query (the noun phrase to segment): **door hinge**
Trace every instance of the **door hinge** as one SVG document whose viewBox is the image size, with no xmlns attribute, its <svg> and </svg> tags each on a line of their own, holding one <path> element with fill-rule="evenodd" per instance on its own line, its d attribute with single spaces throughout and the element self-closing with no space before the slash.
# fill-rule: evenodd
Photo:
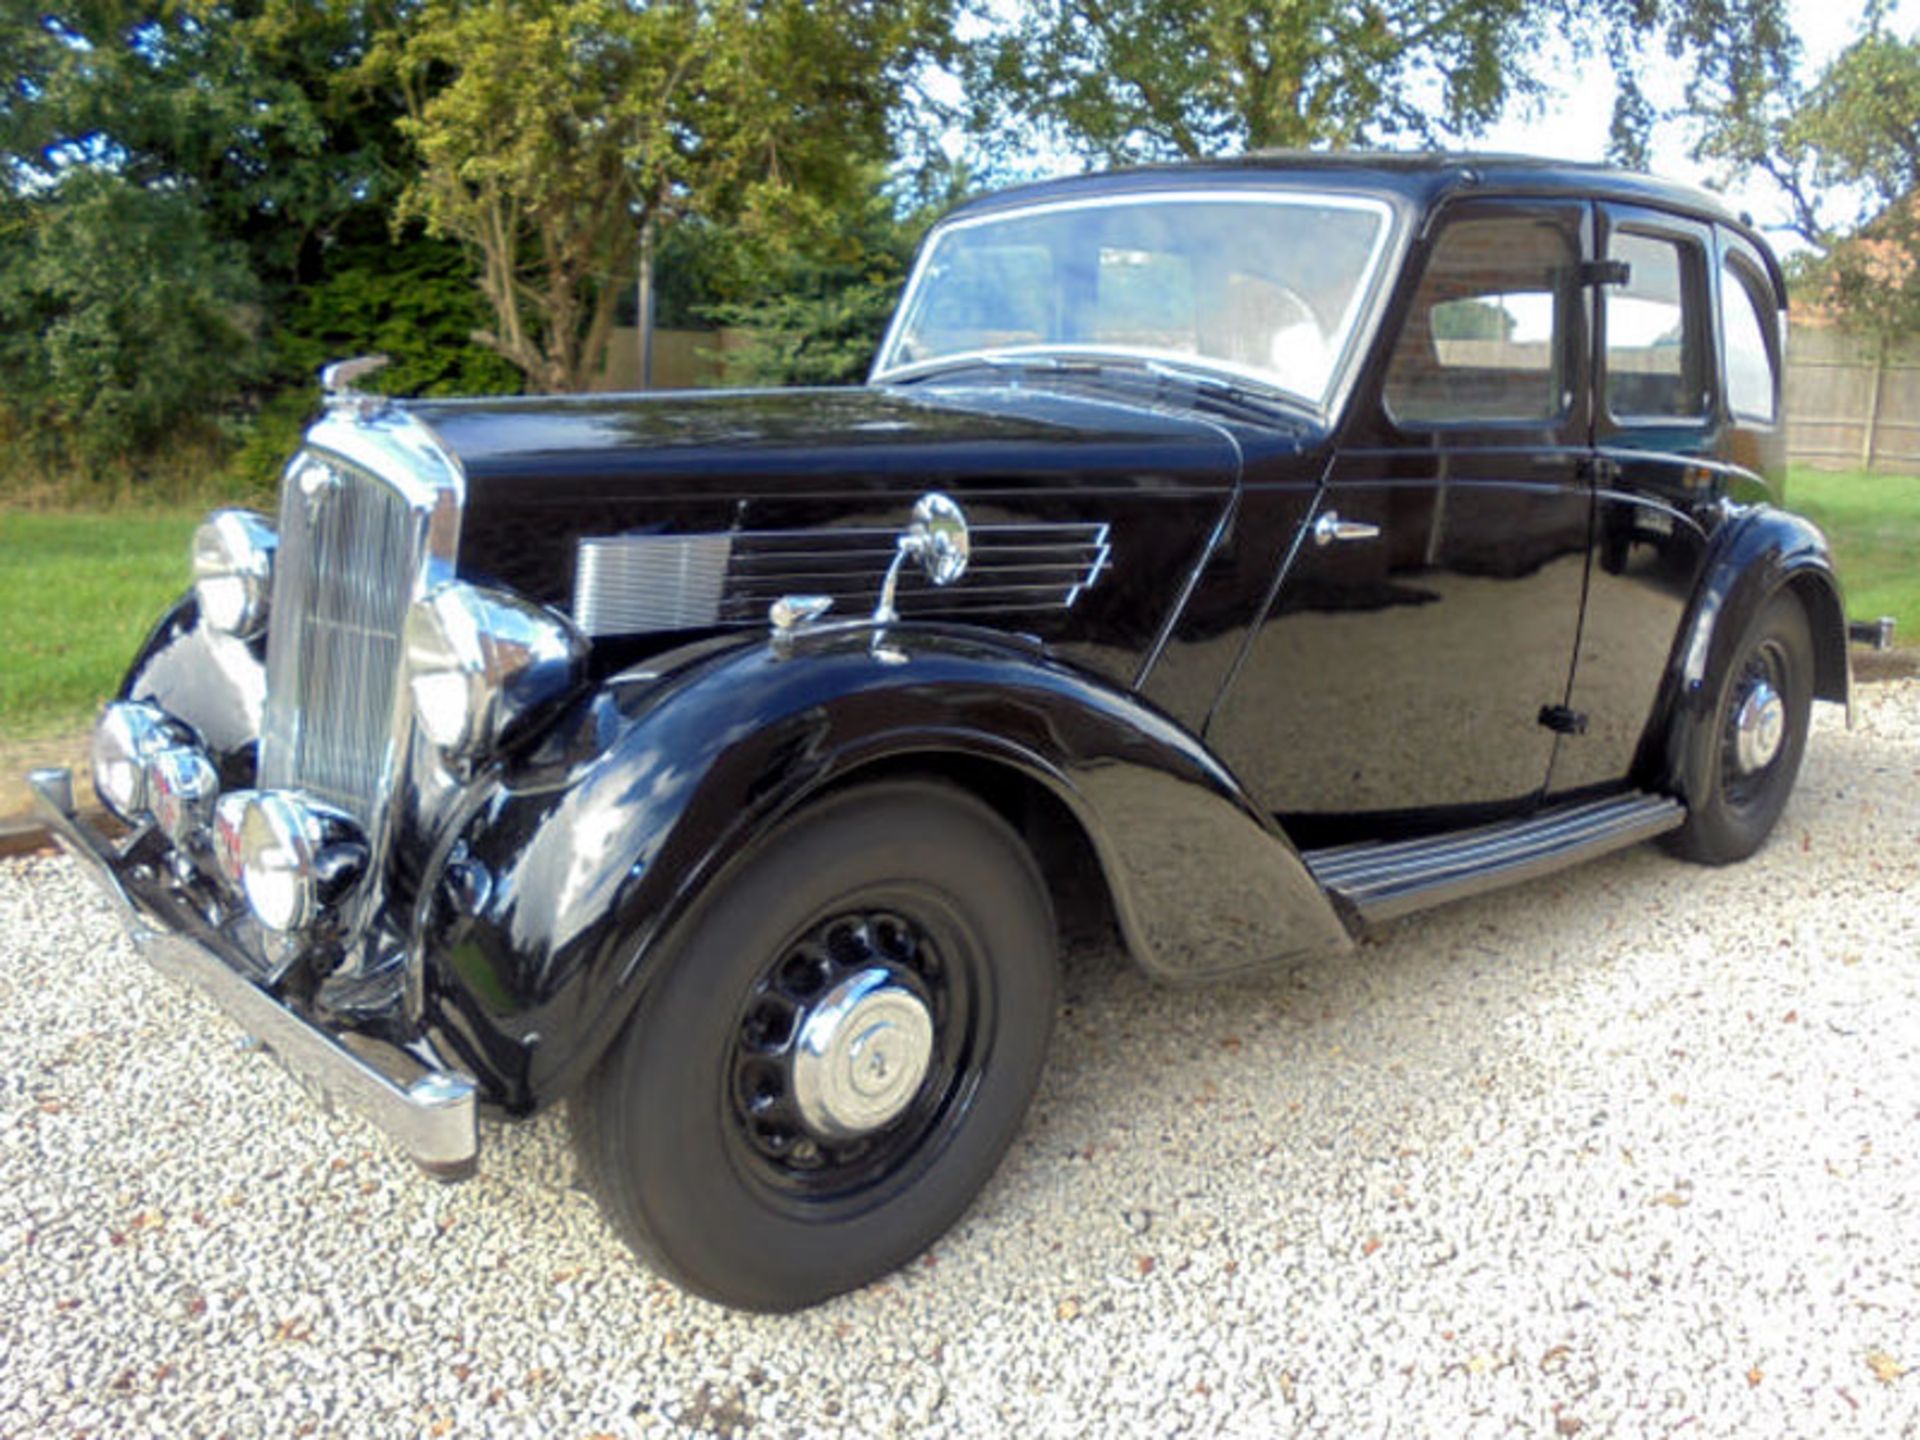
<svg viewBox="0 0 1920 1440">
<path fill-rule="evenodd" d="M 1590 455 L 1581 462 L 1580 469 L 1581 477 L 1590 481 L 1597 486 L 1604 488 L 1619 478 L 1622 469 L 1617 461 L 1602 455 Z"/>
<path fill-rule="evenodd" d="M 1615 259 L 1582 262 L 1577 269 L 1578 282 L 1581 286 L 1626 285 L 1631 281 L 1631 267 L 1627 261 Z"/>
<path fill-rule="evenodd" d="M 1563 705 L 1542 706 L 1538 716 L 1538 723 L 1557 734 L 1576 735 L 1586 734 L 1588 727 L 1588 715 Z"/>
</svg>

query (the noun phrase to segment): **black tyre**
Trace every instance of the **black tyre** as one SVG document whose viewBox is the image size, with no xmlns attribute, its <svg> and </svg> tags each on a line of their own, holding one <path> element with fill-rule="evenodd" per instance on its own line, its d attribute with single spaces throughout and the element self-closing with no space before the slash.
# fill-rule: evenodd
<svg viewBox="0 0 1920 1440">
<path fill-rule="evenodd" d="M 1057 983 L 1054 924 L 1046 889 L 1023 843 L 991 809 L 948 785 L 891 781 L 842 793 L 799 815 L 717 886 L 676 936 L 658 978 L 574 1105 L 575 1136 L 608 1218 L 654 1267 L 686 1288 L 731 1306 L 774 1312 L 807 1306 L 886 1274 L 926 1248 L 962 1214 L 1015 1137 L 1039 1077 L 1054 1015 Z"/>
<path fill-rule="evenodd" d="M 1814 666 L 1811 630 L 1803 605 L 1789 592 L 1776 595 L 1757 615 L 1719 681 L 1713 708 L 1684 738 L 1680 765 L 1690 811 L 1686 823 L 1667 837 L 1668 847 L 1683 857 L 1706 864 L 1722 864 L 1747 858 L 1766 840 L 1785 806 L 1801 764 L 1808 734 Z"/>
</svg>

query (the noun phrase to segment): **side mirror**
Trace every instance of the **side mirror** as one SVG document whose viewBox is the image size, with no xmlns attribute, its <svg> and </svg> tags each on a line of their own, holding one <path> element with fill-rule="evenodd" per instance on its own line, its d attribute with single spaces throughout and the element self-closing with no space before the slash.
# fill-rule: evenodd
<svg viewBox="0 0 1920 1440">
<path fill-rule="evenodd" d="M 931 491 L 916 502 L 905 545 L 917 555 L 930 582 L 941 587 L 957 582 L 966 572 L 970 558 L 970 531 L 964 512 L 949 496 Z"/>
<path fill-rule="evenodd" d="M 965 515 L 957 503 L 940 492 L 928 492 L 915 503 L 908 528 L 898 537 L 896 551 L 885 577 L 872 622 L 881 627 L 899 620 L 895 599 L 899 573 L 904 561 L 910 556 L 917 558 L 931 583 L 942 587 L 958 581 L 967 572 L 970 556 L 970 531 Z"/>
</svg>

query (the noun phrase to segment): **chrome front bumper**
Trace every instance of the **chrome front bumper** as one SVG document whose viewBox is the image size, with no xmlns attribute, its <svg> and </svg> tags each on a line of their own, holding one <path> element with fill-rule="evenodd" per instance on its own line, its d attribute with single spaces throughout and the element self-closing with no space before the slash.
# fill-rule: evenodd
<svg viewBox="0 0 1920 1440">
<path fill-rule="evenodd" d="M 473 1173 L 478 1159 L 477 1089 L 470 1077 L 448 1070 L 429 1070 L 408 1080 L 394 1077 L 231 967 L 207 940 L 190 932 L 190 910 L 172 914 L 155 885 L 142 883 L 126 848 L 117 847 L 77 816 L 70 771 L 46 768 L 30 773 L 29 782 L 38 810 L 64 848 L 80 860 L 114 902 L 136 947 L 156 970 L 207 995 L 278 1060 L 324 1106 L 340 1105 L 367 1118 L 427 1172 L 441 1179 L 462 1179 Z"/>
</svg>

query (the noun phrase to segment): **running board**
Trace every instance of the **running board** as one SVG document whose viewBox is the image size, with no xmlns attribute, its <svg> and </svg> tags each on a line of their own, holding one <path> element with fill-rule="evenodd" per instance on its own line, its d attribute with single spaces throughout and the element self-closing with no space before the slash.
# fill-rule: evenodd
<svg viewBox="0 0 1920 1440">
<path fill-rule="evenodd" d="M 1303 858 L 1319 883 L 1351 904 L 1366 922 L 1373 923 L 1538 876 L 1617 849 L 1628 847 L 1680 826 L 1686 818 L 1685 806 L 1671 797 L 1634 793 L 1554 807 L 1521 819 L 1398 842 L 1363 842 L 1303 853 Z"/>
</svg>

